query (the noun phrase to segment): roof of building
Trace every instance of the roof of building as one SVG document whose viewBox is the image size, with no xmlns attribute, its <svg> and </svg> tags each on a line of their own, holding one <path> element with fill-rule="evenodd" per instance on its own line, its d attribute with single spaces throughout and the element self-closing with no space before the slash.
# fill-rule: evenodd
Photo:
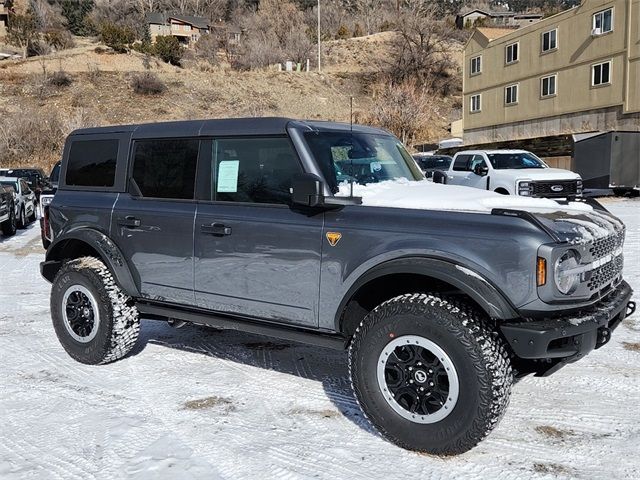
<svg viewBox="0 0 640 480">
<path fill-rule="evenodd" d="M 346 131 L 351 129 L 351 125 L 346 123 L 306 120 L 278 117 L 253 117 L 249 118 L 237 118 L 179 121 L 88 128 L 76 130 L 71 135 L 102 134 L 131 133 L 134 138 L 152 138 L 198 136 L 283 135 L 287 133 L 287 128 L 291 126 L 313 131 Z M 353 131 L 357 133 L 366 133 L 389 134 L 381 129 L 359 125 L 353 125 Z"/>
<path fill-rule="evenodd" d="M 152 12 L 146 15 L 146 20 L 148 24 L 158 24 L 162 25 L 167 24 L 169 19 L 174 19 L 184 23 L 190 24 L 200 29 L 209 28 L 210 21 L 206 18 L 202 17 L 187 15 L 175 14 L 177 15 L 169 14 L 166 15 L 159 12 Z"/>
<path fill-rule="evenodd" d="M 512 28 L 498 28 L 482 27 L 478 27 L 476 30 L 485 37 L 489 41 L 497 39 L 512 33 L 516 30 Z"/>
</svg>

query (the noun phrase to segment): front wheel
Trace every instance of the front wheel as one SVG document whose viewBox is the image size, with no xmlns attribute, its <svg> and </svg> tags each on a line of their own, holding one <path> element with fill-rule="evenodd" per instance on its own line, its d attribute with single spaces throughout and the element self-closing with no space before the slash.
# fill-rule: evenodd
<svg viewBox="0 0 640 480">
<path fill-rule="evenodd" d="M 502 416 L 508 404 L 513 378 L 512 368 L 503 342 L 489 327 L 483 315 L 466 305 L 443 297 L 425 294 L 407 294 L 392 299 L 380 305 L 366 317 L 354 335 L 349 352 L 351 380 L 358 402 L 373 425 L 385 438 L 404 448 L 440 455 L 455 455 L 468 451 L 491 432 Z"/>
<path fill-rule="evenodd" d="M 60 342 L 69 355 L 78 361 L 87 364 L 102 364 L 112 362 L 123 357 L 133 348 L 138 336 L 140 325 L 137 310 L 131 298 L 122 292 L 104 263 L 94 257 L 84 257 L 78 259 L 67 261 L 54 278 L 51 295 L 51 313 L 55 332 Z"/>
</svg>

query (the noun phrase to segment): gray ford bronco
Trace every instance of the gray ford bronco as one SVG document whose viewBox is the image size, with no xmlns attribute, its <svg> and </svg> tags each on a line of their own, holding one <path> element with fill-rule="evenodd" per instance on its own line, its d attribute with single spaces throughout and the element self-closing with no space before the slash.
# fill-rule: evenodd
<svg viewBox="0 0 640 480">
<path fill-rule="evenodd" d="M 607 343 L 619 323 L 635 309 L 630 286 L 622 279 L 624 225 L 595 201 L 569 199 L 564 202 L 506 197 L 492 192 L 429 183 L 400 142 L 387 131 L 356 125 L 274 118 L 193 121 L 84 129 L 71 133 L 64 148 L 59 187 L 48 211 L 52 238 L 41 273 L 52 284 L 51 315 L 57 336 L 70 357 L 87 364 L 104 364 L 124 357 L 135 345 L 142 318 L 229 328 L 349 351 L 350 378 L 358 401 L 368 419 L 383 436 L 403 448 L 443 455 L 459 454 L 472 448 L 494 428 L 506 409 L 514 380 L 529 374 L 548 375 Z"/>
</svg>

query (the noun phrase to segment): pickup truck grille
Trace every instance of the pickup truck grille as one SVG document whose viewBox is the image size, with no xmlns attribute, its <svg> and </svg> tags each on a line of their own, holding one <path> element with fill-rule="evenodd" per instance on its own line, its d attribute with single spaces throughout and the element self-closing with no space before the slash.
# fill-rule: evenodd
<svg viewBox="0 0 640 480">
<path fill-rule="evenodd" d="M 547 197 L 565 197 L 568 195 L 575 195 L 578 191 L 577 180 L 570 180 L 568 181 L 544 181 L 532 182 L 533 187 L 532 192 L 532 196 Z"/>
</svg>

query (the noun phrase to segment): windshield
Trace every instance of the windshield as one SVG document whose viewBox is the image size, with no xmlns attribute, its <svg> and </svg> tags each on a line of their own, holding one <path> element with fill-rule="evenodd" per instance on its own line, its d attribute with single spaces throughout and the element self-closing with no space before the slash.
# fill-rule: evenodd
<svg viewBox="0 0 640 480">
<path fill-rule="evenodd" d="M 399 140 L 392 136 L 388 135 L 353 133 L 348 130 L 338 132 L 305 132 L 305 138 L 325 177 L 332 192 L 337 193 L 339 184 L 352 181 L 362 185 L 401 178 L 412 180 L 423 180 L 424 176 L 420 171 L 412 158 Z"/>
<path fill-rule="evenodd" d="M 541 168 L 547 168 L 546 164 L 532 153 L 525 152 L 523 153 L 504 153 L 488 154 L 488 157 L 494 169 L 518 169 Z"/>
</svg>

